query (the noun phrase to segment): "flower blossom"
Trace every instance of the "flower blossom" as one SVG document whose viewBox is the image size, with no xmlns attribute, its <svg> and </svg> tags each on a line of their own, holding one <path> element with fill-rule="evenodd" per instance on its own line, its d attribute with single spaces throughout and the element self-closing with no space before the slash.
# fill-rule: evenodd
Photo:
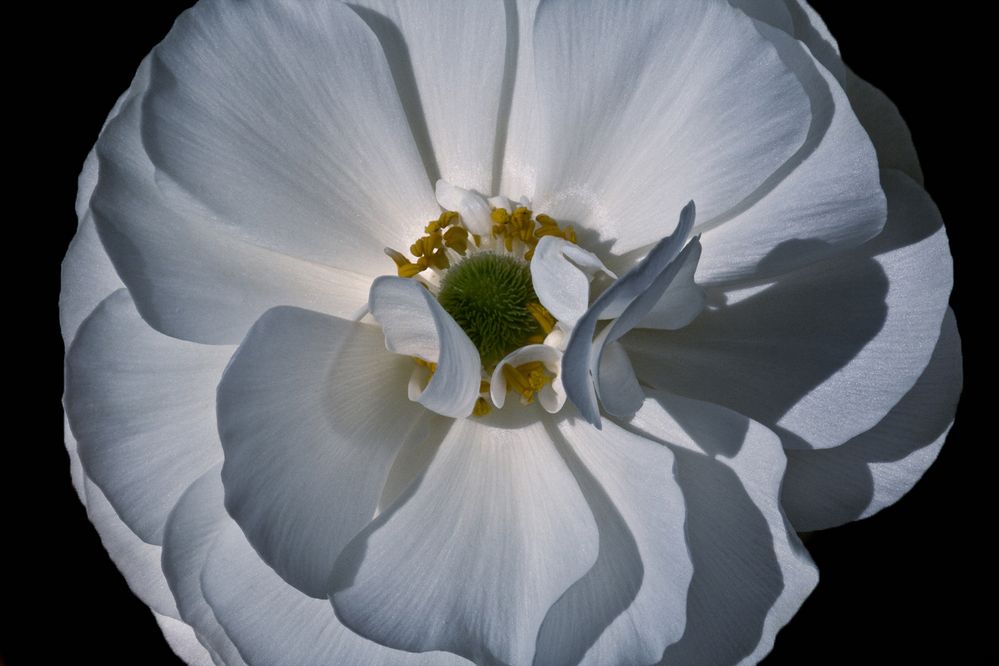
<svg viewBox="0 0 999 666">
<path fill-rule="evenodd" d="M 134 591 L 151 607 L 177 653 L 190 663 L 261 664 L 620 664 L 757 662 L 817 583 L 817 572 L 795 532 L 827 528 L 874 513 L 905 493 L 934 459 L 947 433 L 961 383 L 959 339 L 947 302 L 952 282 L 947 240 L 901 120 L 888 101 L 844 67 L 819 17 L 798 0 L 648 3 L 542 1 L 538 3 L 204 1 L 185 14 L 143 64 L 113 111 L 80 178 L 79 230 L 64 265 L 67 443 L 87 510 Z"/>
</svg>

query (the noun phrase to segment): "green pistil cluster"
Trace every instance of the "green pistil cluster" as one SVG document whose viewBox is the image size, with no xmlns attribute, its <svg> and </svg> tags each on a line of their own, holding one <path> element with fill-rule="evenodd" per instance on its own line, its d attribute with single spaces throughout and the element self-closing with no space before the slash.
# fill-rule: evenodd
<svg viewBox="0 0 999 666">
<path fill-rule="evenodd" d="M 533 288 L 529 265 L 524 261 L 511 256 L 485 252 L 469 257 L 446 272 L 441 283 L 438 300 L 443 307 L 466 333 L 478 350 L 484 367 L 491 368 L 507 354 L 543 335 L 541 326 L 527 307 L 538 300 Z"/>
</svg>

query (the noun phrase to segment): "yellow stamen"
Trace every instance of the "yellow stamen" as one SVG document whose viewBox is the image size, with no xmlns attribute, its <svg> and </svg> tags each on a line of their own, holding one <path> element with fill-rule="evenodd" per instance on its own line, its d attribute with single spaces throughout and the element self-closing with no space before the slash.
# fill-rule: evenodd
<svg viewBox="0 0 999 666">
<path fill-rule="evenodd" d="M 555 318 L 538 302 L 534 302 L 527 305 L 527 309 L 539 324 L 546 335 L 552 332 L 555 326 L 556 322 Z"/>
<path fill-rule="evenodd" d="M 489 401 L 482 397 L 478 397 L 473 408 L 472 416 L 481 417 L 487 415 L 491 412 L 492 407 Z"/>
<path fill-rule="evenodd" d="M 436 371 L 437 367 L 437 363 L 428 361 L 424 359 L 417 357 L 412 357 L 415 363 L 419 366 L 424 367 L 429 369 L 431 375 Z"/>
</svg>

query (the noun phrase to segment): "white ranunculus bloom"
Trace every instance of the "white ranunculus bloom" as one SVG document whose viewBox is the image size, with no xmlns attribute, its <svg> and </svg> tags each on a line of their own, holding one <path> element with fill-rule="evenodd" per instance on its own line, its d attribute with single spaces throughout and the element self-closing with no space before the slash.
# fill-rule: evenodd
<svg viewBox="0 0 999 666">
<path fill-rule="evenodd" d="M 951 261 L 941 219 L 925 191 L 907 129 L 888 100 L 845 68 L 820 18 L 801 0 L 618 2 L 555 0 L 467 3 L 459 0 L 257 1 L 205 0 L 184 15 L 144 63 L 112 113 L 80 178 L 79 230 L 64 263 L 61 314 L 67 348 L 65 402 L 74 482 L 109 551 L 180 656 L 194 664 L 709 664 L 759 661 L 816 584 L 817 572 L 794 532 L 827 528 L 870 515 L 900 498 L 932 463 L 947 433 L 961 385 L 959 337 L 950 311 Z"/>
</svg>

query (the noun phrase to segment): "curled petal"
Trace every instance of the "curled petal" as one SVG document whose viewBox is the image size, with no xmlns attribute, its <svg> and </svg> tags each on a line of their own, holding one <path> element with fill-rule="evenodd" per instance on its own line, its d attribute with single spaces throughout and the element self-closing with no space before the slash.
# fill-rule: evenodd
<svg viewBox="0 0 999 666">
<path fill-rule="evenodd" d="M 420 283 L 414 280 L 384 275 L 374 281 L 371 288 L 369 300 L 372 315 L 381 325 L 384 331 L 386 348 L 394 353 L 417 357 L 438 366 L 427 386 L 415 399 L 426 407 L 440 414 L 457 418 L 467 416 L 471 413 L 478 395 L 481 378 L 480 359 L 478 352 L 467 335 Z"/>
<path fill-rule="evenodd" d="M 673 265 L 693 227 L 695 218 L 695 206 L 692 200 L 681 211 L 676 229 L 652 248 L 646 258 L 602 293 L 579 320 L 571 335 L 563 357 L 563 380 L 568 398 L 573 402 L 587 421 L 599 427 L 600 421 L 591 373 L 595 366 L 599 373 L 599 362 L 604 344 L 615 340 L 636 325 L 653 307 L 677 273 L 682 263 Z M 609 325 L 609 330 L 601 345 L 595 347 L 593 338 L 598 320 L 605 315 L 618 318 Z"/>
<path fill-rule="evenodd" d="M 544 236 L 538 242 L 530 265 L 533 285 L 540 302 L 560 322 L 572 327 L 587 310 L 590 298 L 590 284 L 596 274 L 601 272 L 612 278 L 616 277 L 594 254 L 557 236 Z"/>
<path fill-rule="evenodd" d="M 515 366 L 535 361 L 541 361 L 547 370 L 554 375 L 552 381 L 546 384 L 538 393 L 539 402 L 548 413 L 556 413 L 563 407 L 566 398 L 560 375 L 561 367 L 562 353 L 549 345 L 536 344 L 522 347 L 509 354 L 498 363 L 490 379 L 490 397 L 497 408 L 502 408 L 505 403 L 507 388 L 507 379 L 503 372 L 503 368 L 508 365 Z"/>
<path fill-rule="evenodd" d="M 485 199 L 480 195 L 453 185 L 443 180 L 438 180 L 436 186 L 436 193 L 437 201 L 444 210 L 458 211 L 467 229 L 474 234 L 488 236 L 491 232 L 493 224 L 490 215 L 490 208 Z"/>
</svg>

